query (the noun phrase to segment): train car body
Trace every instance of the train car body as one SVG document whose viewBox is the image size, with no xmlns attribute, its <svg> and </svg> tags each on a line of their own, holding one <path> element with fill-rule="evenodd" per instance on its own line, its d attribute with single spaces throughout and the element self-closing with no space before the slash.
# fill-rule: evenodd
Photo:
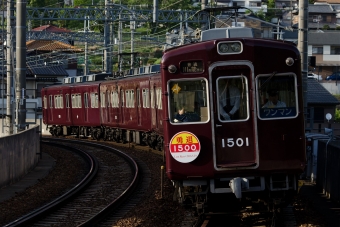
<svg viewBox="0 0 340 227">
<path fill-rule="evenodd" d="M 146 145 L 164 152 L 167 177 L 174 182 L 174 198 L 181 202 L 190 201 L 196 204 L 197 209 L 203 210 L 210 194 L 221 194 L 230 195 L 238 199 L 246 198 L 246 201 L 262 201 L 267 204 L 286 199 L 295 194 L 299 188 L 297 182 L 306 165 L 305 148 L 305 136 L 300 53 L 293 43 L 274 40 L 266 40 L 246 37 L 213 39 L 172 48 L 164 52 L 161 64 L 128 70 L 125 75 L 121 72 L 105 80 L 65 85 L 57 85 L 42 89 L 44 123 L 48 125 L 53 135 L 68 135 L 72 134 L 90 136 L 96 139 L 112 140 L 119 142 L 133 142 Z M 56 109 L 52 101 L 59 103 L 59 98 L 70 104 Z"/>
<path fill-rule="evenodd" d="M 70 107 L 69 99 L 70 93 L 70 88 L 67 84 L 62 84 L 46 88 L 43 88 L 41 92 L 42 98 L 42 102 L 43 120 L 44 124 L 48 125 L 69 126 L 73 126 L 72 119 L 72 111 Z M 63 127 L 54 127 L 50 129 L 50 134 L 55 135 L 62 134 Z"/>
<path fill-rule="evenodd" d="M 162 135 L 163 134 L 162 121 L 163 117 L 162 112 L 162 105 L 161 78 L 160 74 L 153 74 L 151 75 L 143 75 L 111 80 L 104 82 L 100 85 L 100 90 L 102 103 L 101 108 L 101 120 L 104 134 L 104 138 L 110 140 L 111 138 L 116 141 L 120 141 L 122 134 L 121 130 L 127 130 L 126 139 L 128 141 L 133 141 L 139 144 L 143 143 L 148 144 L 153 148 L 162 149 L 163 144 Z"/>
<path fill-rule="evenodd" d="M 206 193 L 234 193 L 238 199 L 250 192 L 266 192 L 279 197 L 290 192 L 297 192 L 297 181 L 305 166 L 305 154 L 304 123 L 302 94 L 301 63 L 300 54 L 295 45 L 278 41 L 263 40 L 250 38 L 235 38 L 212 40 L 171 49 L 164 53 L 162 61 L 163 77 L 163 86 L 166 96 L 164 105 L 168 120 L 164 126 L 164 137 L 166 160 L 166 172 L 168 177 L 175 182 L 177 199 L 182 201 L 188 198 L 197 199 L 199 195 L 204 194 L 201 201 L 195 200 L 197 204 L 205 200 Z M 230 109 L 229 119 L 224 118 L 225 112 L 221 103 L 223 99 L 228 99 L 231 105 L 234 94 L 230 94 L 228 98 L 222 97 L 231 86 L 238 91 L 238 109 L 235 113 Z M 191 114 L 200 116 L 185 122 L 176 122 L 174 117 L 180 106 L 184 106 Z M 280 97 L 282 106 L 267 106 L 266 101 L 270 98 L 268 93 L 274 93 Z"/>
</svg>

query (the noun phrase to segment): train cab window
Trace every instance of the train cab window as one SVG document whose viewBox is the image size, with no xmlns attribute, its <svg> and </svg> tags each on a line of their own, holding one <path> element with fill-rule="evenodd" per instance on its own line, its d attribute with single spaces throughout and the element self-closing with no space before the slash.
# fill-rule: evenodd
<svg viewBox="0 0 340 227">
<path fill-rule="evenodd" d="M 220 77 L 216 80 L 217 88 L 218 118 L 221 122 L 242 121 L 249 119 L 249 112 L 247 82 L 247 78 L 242 75 L 234 75 L 236 76 Z"/>
<path fill-rule="evenodd" d="M 209 110 L 207 88 L 207 83 L 206 79 L 202 78 L 197 78 L 193 79 L 177 80 L 172 80 L 168 82 L 169 100 L 169 114 L 172 124 L 197 123 L 197 122 L 204 123 L 209 121 Z M 159 94 L 161 98 L 161 90 Z"/>
<path fill-rule="evenodd" d="M 258 115 L 260 119 L 265 120 L 275 119 L 282 118 L 293 118 L 297 117 L 298 111 L 297 92 L 297 88 L 296 75 L 291 73 L 277 74 L 273 73 L 273 74 L 264 75 L 260 75 L 256 78 L 257 94 L 257 103 Z"/>
</svg>

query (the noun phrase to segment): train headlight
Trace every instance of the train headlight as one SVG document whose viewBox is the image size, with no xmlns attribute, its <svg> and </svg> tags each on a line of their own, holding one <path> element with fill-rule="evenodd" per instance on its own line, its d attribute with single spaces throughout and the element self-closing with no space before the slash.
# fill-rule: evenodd
<svg viewBox="0 0 340 227">
<path fill-rule="evenodd" d="M 176 72 L 177 70 L 176 66 L 174 65 L 170 65 L 168 68 L 169 73 L 173 73 L 172 74 Z"/>
<path fill-rule="evenodd" d="M 290 57 L 289 56 L 286 60 L 286 64 L 289 66 L 292 66 L 294 63 L 294 59 Z"/>
<path fill-rule="evenodd" d="M 226 42 L 222 42 L 218 43 L 217 48 L 218 53 L 222 55 L 233 54 L 238 54 L 242 52 L 243 51 L 242 44 L 241 42 L 237 41 L 228 41 Z"/>
</svg>

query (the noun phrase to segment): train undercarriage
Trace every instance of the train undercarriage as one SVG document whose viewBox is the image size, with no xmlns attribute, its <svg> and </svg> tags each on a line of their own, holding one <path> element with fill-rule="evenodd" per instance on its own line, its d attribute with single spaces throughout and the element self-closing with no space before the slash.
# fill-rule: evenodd
<svg viewBox="0 0 340 227">
<path fill-rule="evenodd" d="M 163 145 L 164 141 L 163 136 L 158 134 L 158 133 L 153 131 L 149 132 L 144 132 L 117 128 L 105 127 L 97 127 L 75 126 L 65 126 L 53 125 L 48 127 L 49 131 L 52 136 L 61 136 L 74 135 L 78 137 L 82 136 L 85 137 L 91 137 L 96 140 L 113 141 L 119 143 L 124 143 L 133 142 L 137 144 L 144 145 L 148 145 L 149 147 L 159 151 L 163 150 Z"/>
<path fill-rule="evenodd" d="M 205 213 L 209 206 L 209 201 L 212 197 L 216 198 L 229 197 L 225 202 L 225 205 L 232 200 L 237 200 L 240 206 L 260 206 L 270 210 L 283 205 L 288 205 L 291 200 L 296 194 L 299 188 L 297 180 L 299 175 L 289 174 L 274 174 L 264 177 L 246 177 L 224 178 L 205 180 L 195 180 L 173 181 L 175 189 L 173 196 L 174 201 L 177 201 L 182 204 L 195 208 L 198 214 Z"/>
</svg>

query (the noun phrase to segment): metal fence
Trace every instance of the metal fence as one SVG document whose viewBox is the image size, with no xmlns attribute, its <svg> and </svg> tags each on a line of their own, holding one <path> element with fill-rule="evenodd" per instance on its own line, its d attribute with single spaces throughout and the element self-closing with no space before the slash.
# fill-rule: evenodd
<svg viewBox="0 0 340 227">
<path fill-rule="evenodd" d="M 316 186 L 329 198 L 335 201 L 340 201 L 340 140 L 335 140 L 333 139 L 328 141 L 320 141 L 319 143 L 317 157 L 317 173 Z"/>
</svg>

